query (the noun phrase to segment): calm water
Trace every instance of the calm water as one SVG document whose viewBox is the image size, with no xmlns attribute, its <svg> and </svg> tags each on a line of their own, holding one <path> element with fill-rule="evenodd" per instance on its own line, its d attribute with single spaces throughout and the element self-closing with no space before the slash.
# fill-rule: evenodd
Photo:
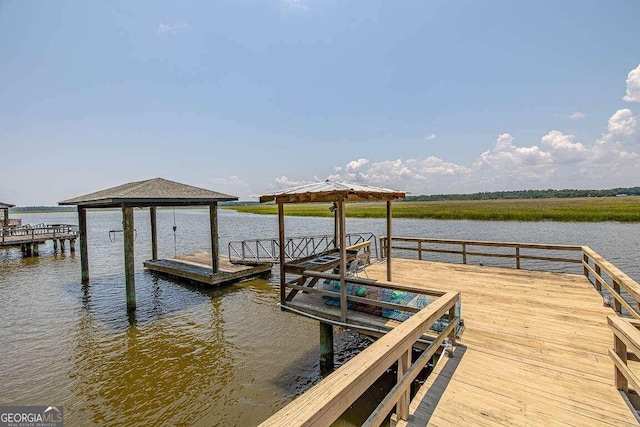
<svg viewBox="0 0 640 427">
<path fill-rule="evenodd" d="M 245 426 L 258 424 L 319 379 L 318 323 L 278 310 L 277 276 L 269 280 L 253 280 L 213 290 L 197 289 L 148 274 L 141 265 L 151 254 L 148 211 L 136 211 L 136 281 L 138 308 L 134 320 L 126 316 L 121 233 L 111 242 L 108 230 L 121 229 L 120 212 L 88 212 L 88 236 L 91 279 L 87 287 L 80 284 L 80 255 L 54 253 L 51 243 L 40 249 L 40 258 L 22 258 L 18 250 L 0 250 L 0 378 L 0 405 L 64 405 L 66 425 L 204 425 Z M 640 278 L 640 225 L 621 224 L 523 223 L 410 220 L 395 220 L 393 235 L 589 245 L 639 282 Z M 174 215 L 172 210 L 158 211 L 159 257 L 209 249 L 208 210 L 175 211 L 176 240 L 173 233 Z M 272 216 L 254 216 L 221 210 L 219 217 L 221 252 L 226 253 L 227 241 L 277 236 L 277 219 Z M 332 219 L 286 218 L 287 236 L 333 233 Z M 336 341 L 340 364 L 366 345 L 357 335 L 343 331 Z M 76 214 L 20 214 L 25 223 L 77 223 Z M 385 235 L 384 220 L 347 220 L 348 231 Z"/>
</svg>

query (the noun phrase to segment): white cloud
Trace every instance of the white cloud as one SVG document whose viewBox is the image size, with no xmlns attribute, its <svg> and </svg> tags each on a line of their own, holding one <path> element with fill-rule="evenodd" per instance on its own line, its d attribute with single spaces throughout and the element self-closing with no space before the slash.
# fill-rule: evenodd
<svg viewBox="0 0 640 427">
<path fill-rule="evenodd" d="M 628 75 L 626 81 L 626 94 L 622 99 L 628 102 L 640 102 L 640 64 L 635 69 L 631 70 Z"/>
<path fill-rule="evenodd" d="M 334 166 L 333 170 L 336 172 L 338 172 L 342 170 L 343 168 L 340 166 Z"/>
<path fill-rule="evenodd" d="M 587 115 L 583 112 L 577 111 L 570 114 L 569 118 L 572 119 L 581 119 L 585 117 Z"/>
<path fill-rule="evenodd" d="M 272 185 L 272 187 L 279 188 L 284 188 L 293 187 L 306 184 L 311 182 L 313 181 L 300 180 L 298 181 L 289 179 L 289 178 L 283 175 L 284 176 L 279 177 L 275 179 L 276 185 Z"/>
<path fill-rule="evenodd" d="M 241 200 L 249 196 L 249 184 L 240 179 L 238 176 L 233 175 L 233 176 L 221 178 L 211 178 L 210 180 L 214 187 L 214 191 L 215 190 L 226 194 L 238 196 Z"/>
<path fill-rule="evenodd" d="M 616 135 L 630 135 L 634 133 L 637 125 L 637 120 L 629 109 L 621 109 L 612 115 L 608 122 L 608 127 L 609 133 Z"/>
<path fill-rule="evenodd" d="M 349 162 L 346 166 L 347 171 L 354 171 L 360 168 L 360 167 L 369 163 L 369 159 L 361 158 L 360 159 L 353 161 Z"/>
<path fill-rule="evenodd" d="M 178 33 L 183 32 L 189 29 L 189 27 L 187 23 L 183 21 L 177 21 L 172 23 L 159 23 L 157 28 L 157 32 L 162 34 L 163 33 L 174 34 Z"/>
<path fill-rule="evenodd" d="M 433 133 L 429 135 L 424 138 L 426 142 L 427 141 L 431 141 L 435 139 L 436 138 L 436 134 Z"/>
<path fill-rule="evenodd" d="M 308 11 L 310 7 L 309 8 L 308 0 L 282 0 L 282 4 L 284 9 L 287 10 L 303 12 L 307 12 Z"/>
</svg>

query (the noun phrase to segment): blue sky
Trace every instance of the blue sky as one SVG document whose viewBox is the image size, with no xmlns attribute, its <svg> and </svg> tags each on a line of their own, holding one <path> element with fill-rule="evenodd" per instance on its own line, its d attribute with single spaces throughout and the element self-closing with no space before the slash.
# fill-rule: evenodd
<svg viewBox="0 0 640 427">
<path fill-rule="evenodd" d="M 0 201 L 23 205 L 52 205 L 64 199 L 127 182 L 159 176 L 236 195 L 242 199 L 278 188 L 326 178 L 342 179 L 425 194 L 551 188 L 603 188 L 640 185 L 640 24 L 640 1 L 375 1 L 303 0 L 154 1 L 0 1 L 0 143 L 4 155 Z"/>
</svg>

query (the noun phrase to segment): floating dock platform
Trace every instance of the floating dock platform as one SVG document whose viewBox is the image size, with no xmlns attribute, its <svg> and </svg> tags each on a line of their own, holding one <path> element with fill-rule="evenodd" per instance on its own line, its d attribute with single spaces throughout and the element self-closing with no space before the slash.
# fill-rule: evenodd
<svg viewBox="0 0 640 427">
<path fill-rule="evenodd" d="M 272 265 L 268 263 L 242 264 L 236 264 L 231 262 L 226 258 L 219 258 L 219 272 L 213 273 L 211 265 L 211 254 L 206 252 L 199 252 L 193 254 L 180 256 L 170 259 L 148 260 L 143 263 L 144 267 L 152 271 L 170 276 L 178 279 L 191 281 L 197 284 L 214 285 L 218 285 L 245 280 L 255 277 L 270 275 Z"/>
</svg>

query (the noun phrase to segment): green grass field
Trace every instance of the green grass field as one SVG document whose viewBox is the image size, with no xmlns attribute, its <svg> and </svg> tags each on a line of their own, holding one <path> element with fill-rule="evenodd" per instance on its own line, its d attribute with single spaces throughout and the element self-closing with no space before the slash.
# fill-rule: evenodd
<svg viewBox="0 0 640 427">
<path fill-rule="evenodd" d="M 393 203 L 393 218 L 488 220 L 503 221 L 544 221 L 589 222 L 615 221 L 626 222 L 640 222 L 640 197 L 604 197 L 600 198 L 542 199 L 473 201 L 398 202 Z M 385 203 L 347 203 L 346 213 L 347 217 L 368 218 L 384 218 L 386 214 Z M 329 210 L 329 204 L 285 205 L 285 214 L 293 216 L 306 216 L 329 217 L 333 215 Z M 251 206 L 225 207 L 240 212 L 259 214 L 277 214 L 277 205 L 255 205 Z"/>
</svg>

